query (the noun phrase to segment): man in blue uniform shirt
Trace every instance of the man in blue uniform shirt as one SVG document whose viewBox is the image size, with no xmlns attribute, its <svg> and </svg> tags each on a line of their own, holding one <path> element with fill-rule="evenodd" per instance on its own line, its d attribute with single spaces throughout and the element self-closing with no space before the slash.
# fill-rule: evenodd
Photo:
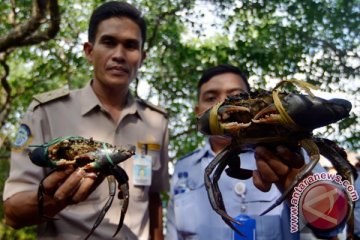
<svg viewBox="0 0 360 240">
<path fill-rule="evenodd" d="M 264 147 L 259 146 L 254 149 L 244 149 L 240 155 L 242 168 L 254 170 L 252 178 L 245 180 L 232 179 L 226 174 L 222 174 L 219 183 L 227 213 L 233 218 L 241 214 L 247 214 L 256 220 L 256 240 L 283 239 L 300 239 L 299 233 L 290 233 L 290 218 L 289 209 L 284 202 L 264 216 L 258 216 L 272 205 L 281 194 L 280 190 L 285 190 L 304 163 L 303 157 L 283 146 L 278 146 L 273 152 Z M 177 161 L 171 183 L 171 190 L 167 216 L 167 228 L 166 239 L 170 240 L 183 239 L 207 239 L 216 240 L 233 239 L 233 231 L 211 207 L 204 183 L 204 169 L 224 147 L 230 143 L 229 139 L 218 136 L 210 136 L 204 147 L 200 148 Z M 198 103 L 194 109 L 197 117 L 216 103 L 223 101 L 228 95 L 236 95 L 243 91 L 249 91 L 249 85 L 246 78 L 238 68 L 230 65 L 219 65 L 205 71 L 198 85 Z M 187 189 L 180 190 L 174 189 L 179 179 L 185 173 L 187 177 Z M 301 238 L 312 239 L 312 234 L 303 234 Z M 288 166 L 291 161 L 292 168 Z"/>
</svg>

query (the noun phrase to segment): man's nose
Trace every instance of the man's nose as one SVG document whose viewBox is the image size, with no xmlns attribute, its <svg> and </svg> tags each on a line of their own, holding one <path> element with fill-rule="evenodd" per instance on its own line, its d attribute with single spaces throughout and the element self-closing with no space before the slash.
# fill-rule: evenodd
<svg viewBox="0 0 360 240">
<path fill-rule="evenodd" d="M 118 45 L 115 49 L 114 47 L 114 52 L 112 56 L 113 60 L 116 61 L 124 61 L 125 51 L 123 50 L 125 50 L 123 46 L 122 45 Z"/>
<path fill-rule="evenodd" d="M 219 102 L 221 102 L 225 101 L 226 97 L 227 99 L 227 95 L 225 92 L 223 95 L 222 93 L 219 97 Z"/>
</svg>

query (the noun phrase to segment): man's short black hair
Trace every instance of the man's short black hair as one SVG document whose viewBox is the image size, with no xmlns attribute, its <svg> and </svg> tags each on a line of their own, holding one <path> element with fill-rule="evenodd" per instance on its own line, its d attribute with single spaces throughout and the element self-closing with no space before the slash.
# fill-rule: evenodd
<svg viewBox="0 0 360 240">
<path fill-rule="evenodd" d="M 203 72 L 202 76 L 199 81 L 197 89 L 198 97 L 199 98 L 201 86 L 207 82 L 213 77 L 220 74 L 227 73 L 233 73 L 239 75 L 243 80 L 246 86 L 248 91 L 250 91 L 250 86 L 248 82 L 247 77 L 240 69 L 232 65 L 228 64 L 221 64 L 207 69 Z"/>
<path fill-rule="evenodd" d="M 129 18 L 136 23 L 139 27 L 141 31 L 142 39 L 142 50 L 146 41 L 146 30 L 147 28 L 145 20 L 142 15 L 142 14 L 138 9 L 131 5 L 125 2 L 114 1 L 110 1 L 103 4 L 96 8 L 93 12 L 90 19 L 88 31 L 88 42 L 94 43 L 96 38 L 96 34 L 99 24 L 103 21 L 109 19 L 113 17 L 125 17 Z"/>
</svg>

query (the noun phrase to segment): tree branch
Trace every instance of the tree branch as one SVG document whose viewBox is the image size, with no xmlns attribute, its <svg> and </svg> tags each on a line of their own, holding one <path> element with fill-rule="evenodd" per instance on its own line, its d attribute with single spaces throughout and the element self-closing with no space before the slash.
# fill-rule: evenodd
<svg viewBox="0 0 360 240">
<path fill-rule="evenodd" d="M 33 35 L 29 36 L 22 42 L 17 46 L 21 46 L 32 45 L 45 41 L 47 41 L 55 37 L 60 28 L 60 16 L 59 7 L 57 1 L 58 0 L 49 0 L 48 3 L 48 9 L 50 16 L 50 20 L 49 27 L 44 30 L 39 30 L 39 27 L 38 29 Z"/>
<path fill-rule="evenodd" d="M 182 9 L 186 8 L 190 5 L 192 1 L 190 0 L 184 0 L 183 2 L 179 3 L 179 5 L 170 11 L 166 12 L 164 12 L 157 17 L 156 22 L 154 25 L 154 31 L 153 31 L 151 36 L 149 37 L 147 51 L 150 49 L 151 49 L 155 42 L 155 40 L 157 36 L 158 30 L 160 26 L 162 21 L 168 16 L 175 16 L 175 13 L 181 10 Z"/>
<path fill-rule="evenodd" d="M 60 16 L 58 4 L 57 0 L 33 0 L 32 9 L 32 13 L 31 18 L 23 23 L 18 25 L 5 36 L 0 38 L 0 52 L 4 52 L 8 49 L 20 46 L 31 45 L 39 43 L 43 41 L 47 41 L 55 36 L 59 29 L 60 20 Z M 50 21 L 49 26 L 45 31 L 39 30 L 41 25 L 47 22 L 46 19 L 46 13 L 48 9 L 50 16 Z"/>
<path fill-rule="evenodd" d="M 5 90 L 6 95 L 4 103 L 0 105 L 0 129 L 4 126 L 5 122 L 5 121 L 10 113 L 11 93 L 11 88 L 8 82 L 7 83 L 7 78 L 9 74 L 10 70 L 8 64 L 6 63 L 6 59 L 7 55 L 5 53 L 2 57 L 1 55 L 0 64 L 3 66 L 4 70 L 4 75 L 0 78 L 2 88 Z"/>
</svg>

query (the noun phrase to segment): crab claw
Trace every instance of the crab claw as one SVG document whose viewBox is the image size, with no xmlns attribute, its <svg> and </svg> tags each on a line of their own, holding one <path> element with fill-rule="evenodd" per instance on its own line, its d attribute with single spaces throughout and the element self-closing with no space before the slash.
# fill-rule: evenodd
<svg viewBox="0 0 360 240">
<path fill-rule="evenodd" d="M 225 105 L 219 108 L 218 114 L 220 118 L 220 125 L 222 129 L 226 132 L 237 132 L 241 130 L 248 127 L 252 124 L 249 120 L 249 115 L 250 111 L 247 107 L 239 106 L 238 106 Z"/>
<path fill-rule="evenodd" d="M 285 99 L 283 103 L 286 110 L 290 117 L 294 120 L 296 124 L 306 129 L 314 129 L 328 125 L 336 122 L 349 116 L 349 113 L 353 105 L 348 101 L 343 99 L 332 99 L 328 100 L 317 97 L 313 97 L 306 95 L 289 94 Z"/>
<path fill-rule="evenodd" d="M 249 108 L 243 106 L 227 105 L 220 106 L 216 105 L 205 112 L 198 120 L 198 130 L 204 134 L 210 135 L 214 135 L 219 132 L 227 134 L 237 132 L 241 130 L 250 126 L 251 122 L 250 112 Z M 214 129 L 219 130 L 214 132 Z"/>
<path fill-rule="evenodd" d="M 38 166 L 43 167 L 54 167 L 54 164 L 50 161 L 48 161 L 48 157 L 47 156 L 48 152 L 47 152 L 46 148 L 42 147 L 37 147 L 29 153 L 29 157 L 32 163 Z"/>
<path fill-rule="evenodd" d="M 274 124 L 279 123 L 280 119 L 280 115 L 278 114 L 277 110 L 273 104 L 272 104 L 262 110 L 256 114 L 252 120 L 252 122 L 257 123 L 263 123 Z"/>
</svg>

